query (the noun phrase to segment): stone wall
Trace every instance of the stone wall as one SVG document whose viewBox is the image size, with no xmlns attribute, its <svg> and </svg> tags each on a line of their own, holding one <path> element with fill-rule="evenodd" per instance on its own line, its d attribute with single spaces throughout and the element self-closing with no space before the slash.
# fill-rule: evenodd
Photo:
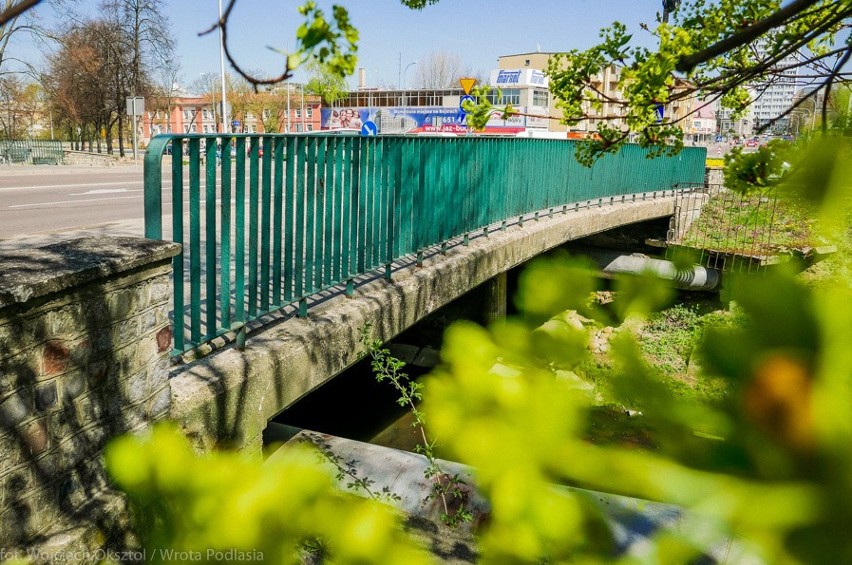
<svg viewBox="0 0 852 565">
<path fill-rule="evenodd" d="M 170 259 L 179 249 L 175 244 L 130 238 L 88 238 L 0 255 L 0 549 L 7 553 L 14 548 L 30 548 L 47 554 L 71 547 L 77 552 L 100 548 L 124 528 L 123 499 L 111 490 L 102 462 L 103 448 L 110 439 L 122 433 L 141 431 L 168 414 L 171 405 L 168 375 L 171 332 L 168 317 L 170 291 Z"/>
</svg>

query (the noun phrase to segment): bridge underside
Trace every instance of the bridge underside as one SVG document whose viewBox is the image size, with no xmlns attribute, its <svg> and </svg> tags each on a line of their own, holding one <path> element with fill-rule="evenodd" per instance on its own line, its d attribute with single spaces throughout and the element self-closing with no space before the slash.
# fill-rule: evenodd
<svg viewBox="0 0 852 565">
<path fill-rule="evenodd" d="M 584 208 L 554 215 L 472 239 L 468 246 L 458 245 L 441 254 L 427 255 L 421 268 L 412 263 L 394 271 L 392 282 L 380 278 L 360 286 L 352 299 L 338 294 L 312 306 L 308 318 L 289 317 L 251 333 L 244 351 L 229 345 L 201 359 L 175 368 L 172 373 L 172 408 L 170 416 L 203 448 L 233 447 L 254 452 L 262 448 L 261 434 L 269 419 L 303 396 L 355 363 L 361 355 L 360 334 L 366 324 L 371 324 L 374 337 L 387 341 L 439 308 L 496 276 L 538 255 L 564 243 L 618 227 L 672 215 L 675 197 L 662 197 L 654 199 Z"/>
</svg>

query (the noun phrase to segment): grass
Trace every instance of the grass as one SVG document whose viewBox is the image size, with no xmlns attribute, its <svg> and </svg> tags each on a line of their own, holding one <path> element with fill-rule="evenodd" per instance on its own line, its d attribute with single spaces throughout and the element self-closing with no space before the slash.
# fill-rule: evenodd
<svg viewBox="0 0 852 565">
<path fill-rule="evenodd" d="M 722 401 L 730 391 L 726 380 L 702 374 L 697 368 L 700 364 L 697 348 L 707 327 L 731 327 L 744 322 L 741 317 L 725 308 L 715 300 L 699 295 L 684 295 L 680 303 L 652 315 L 635 331 L 639 347 L 654 377 L 677 397 L 700 403 L 714 403 Z M 605 354 L 598 354 L 581 365 L 576 372 L 594 384 L 598 395 L 599 404 L 590 411 L 585 439 L 598 444 L 616 444 L 627 447 L 653 449 L 662 430 L 654 430 L 654 419 L 635 414 L 636 410 L 644 413 L 646 407 L 639 404 L 624 406 L 615 400 L 610 387 L 616 369 Z"/>
<path fill-rule="evenodd" d="M 699 217 L 690 227 L 680 244 L 684 246 L 723 253 L 753 256 L 766 256 L 825 245 L 825 241 L 817 235 L 812 213 L 807 206 L 790 198 L 779 197 L 773 193 L 743 195 L 730 191 L 723 191 L 713 195 L 703 208 Z"/>
</svg>

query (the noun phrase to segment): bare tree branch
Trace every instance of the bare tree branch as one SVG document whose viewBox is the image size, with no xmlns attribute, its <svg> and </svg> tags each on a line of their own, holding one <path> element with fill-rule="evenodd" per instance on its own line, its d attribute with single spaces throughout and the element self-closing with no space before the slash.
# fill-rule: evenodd
<svg viewBox="0 0 852 565">
<path fill-rule="evenodd" d="M 22 0 L 20 3 L 11 5 L 7 9 L 0 13 L 0 26 L 4 25 L 35 6 L 41 2 L 41 0 Z"/>
<path fill-rule="evenodd" d="M 750 43 L 766 32 L 781 25 L 789 18 L 816 4 L 819 0 L 794 0 L 793 2 L 764 19 L 751 26 L 720 41 L 699 52 L 685 56 L 678 62 L 676 69 L 681 72 L 690 72 L 698 65 L 732 50 Z"/>
</svg>

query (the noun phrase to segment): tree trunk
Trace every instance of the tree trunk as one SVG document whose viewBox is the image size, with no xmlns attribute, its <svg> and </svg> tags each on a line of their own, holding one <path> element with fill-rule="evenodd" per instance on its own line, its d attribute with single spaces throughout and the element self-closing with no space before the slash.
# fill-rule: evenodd
<svg viewBox="0 0 852 565">
<path fill-rule="evenodd" d="M 118 120 L 118 136 L 119 152 L 119 156 L 123 158 L 125 156 L 124 141 L 124 121 L 123 117 L 121 113 L 119 113 Z"/>
</svg>

